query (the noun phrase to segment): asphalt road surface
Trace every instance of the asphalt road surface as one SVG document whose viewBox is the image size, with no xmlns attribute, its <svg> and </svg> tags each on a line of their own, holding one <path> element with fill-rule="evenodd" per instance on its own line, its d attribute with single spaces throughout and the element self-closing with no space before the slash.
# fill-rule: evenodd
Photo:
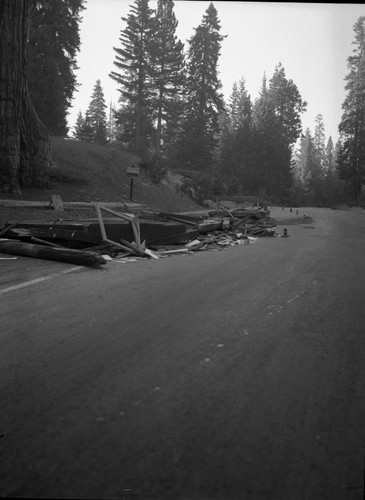
<svg viewBox="0 0 365 500">
<path fill-rule="evenodd" d="M 359 500 L 364 498 L 365 403 L 365 210 L 305 210 L 312 222 L 287 226 L 289 238 L 262 238 L 252 245 L 126 264 L 111 262 L 97 270 L 26 258 L 0 261 L 0 497 L 100 499 L 243 500 Z"/>
</svg>

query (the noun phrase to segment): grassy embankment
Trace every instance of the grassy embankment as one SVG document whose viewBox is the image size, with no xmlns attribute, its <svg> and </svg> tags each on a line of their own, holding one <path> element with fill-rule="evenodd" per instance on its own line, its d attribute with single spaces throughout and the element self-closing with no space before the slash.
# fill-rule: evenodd
<svg viewBox="0 0 365 500">
<path fill-rule="evenodd" d="M 50 201 L 50 194 L 59 194 L 63 201 L 102 202 L 128 202 L 130 198 L 130 180 L 126 175 L 127 167 L 138 162 L 139 158 L 129 153 L 111 148 L 59 138 L 52 138 L 53 160 L 49 189 L 45 190 L 35 189 L 23 189 L 22 195 L 8 195 L 0 192 L 0 199 L 18 199 L 25 200 Z M 143 204 L 154 211 L 179 211 L 196 210 L 200 207 L 175 187 L 165 182 L 154 184 L 145 171 L 141 170 L 141 177 L 134 180 L 133 191 L 133 202 Z M 51 219 L 55 217 L 54 210 L 28 209 L 8 209 L 0 208 L 0 229 L 8 220 L 35 219 Z M 64 218 L 96 216 L 94 210 L 88 211 L 64 211 Z"/>
</svg>

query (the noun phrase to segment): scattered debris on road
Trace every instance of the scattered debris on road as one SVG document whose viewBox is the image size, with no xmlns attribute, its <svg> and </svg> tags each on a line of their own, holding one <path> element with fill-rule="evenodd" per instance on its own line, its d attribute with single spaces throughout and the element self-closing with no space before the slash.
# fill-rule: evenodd
<svg viewBox="0 0 365 500">
<path fill-rule="evenodd" d="M 8 222 L 0 232 L 0 252 L 18 255 L 24 255 L 37 258 L 63 261 L 86 265 L 101 265 L 112 259 L 126 259 L 130 261 L 142 258 L 151 258 L 156 259 L 173 255 L 190 254 L 207 250 L 221 250 L 238 245 L 254 243 L 258 237 L 271 236 L 280 236 L 275 230 L 276 225 L 267 210 L 257 209 L 238 209 L 229 211 L 224 208 L 204 213 L 157 213 L 143 209 L 138 215 L 128 212 L 117 212 L 111 209 L 111 204 L 93 203 L 97 218 L 60 219 L 45 221 L 32 221 Z M 103 212 L 107 212 L 107 217 L 103 217 Z"/>
</svg>

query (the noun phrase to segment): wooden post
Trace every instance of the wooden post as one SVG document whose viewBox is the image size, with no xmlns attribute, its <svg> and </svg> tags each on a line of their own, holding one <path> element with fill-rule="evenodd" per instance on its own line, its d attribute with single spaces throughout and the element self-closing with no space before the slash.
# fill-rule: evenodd
<svg viewBox="0 0 365 500">
<path fill-rule="evenodd" d="M 60 195 L 56 194 L 51 194 L 51 200 L 54 210 L 59 211 L 64 211 L 64 208 L 62 200 Z"/>
<path fill-rule="evenodd" d="M 134 179 L 132 176 L 130 179 L 130 201 L 133 201 L 133 185 Z"/>
</svg>

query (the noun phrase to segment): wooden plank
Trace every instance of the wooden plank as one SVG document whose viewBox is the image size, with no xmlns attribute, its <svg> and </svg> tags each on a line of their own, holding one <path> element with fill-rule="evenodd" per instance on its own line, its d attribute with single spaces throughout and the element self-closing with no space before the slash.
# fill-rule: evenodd
<svg viewBox="0 0 365 500">
<path fill-rule="evenodd" d="M 99 224 L 100 226 L 100 220 L 104 229 L 105 236 L 106 238 L 105 228 L 102 216 L 101 210 L 116 216 L 117 217 L 130 222 L 132 227 L 138 251 L 142 257 L 145 255 L 143 246 L 140 239 L 140 229 L 138 216 L 131 214 L 122 214 L 114 211 L 98 203 L 95 203 L 94 206 L 96 210 L 98 215 Z M 104 235 L 103 238 L 104 240 Z"/>
<path fill-rule="evenodd" d="M 17 223 L 13 223 L 7 226 L 1 231 L 0 232 L 0 237 L 2 237 L 10 231 L 11 229 L 15 227 Z"/>
<path fill-rule="evenodd" d="M 229 210 L 227 209 L 221 204 L 220 207 L 222 209 L 226 212 L 228 213 L 231 218 L 235 218 Z"/>
<path fill-rule="evenodd" d="M 33 236 L 33 237 L 29 238 L 33 241 L 37 242 L 54 247 L 61 248 L 65 248 L 60 245 L 56 244 L 57 243 L 47 241 Z"/>
<path fill-rule="evenodd" d="M 169 219 L 179 222 L 190 225 L 195 226 L 204 220 L 204 216 L 192 216 L 182 215 L 171 213 L 160 212 L 159 215 L 163 216 Z"/>
<path fill-rule="evenodd" d="M 125 247 L 130 249 L 132 251 L 137 255 L 143 257 L 145 256 L 145 252 L 139 249 L 138 247 L 127 241 L 122 239 L 120 239 L 120 241 Z"/>
<path fill-rule="evenodd" d="M 107 241 L 107 237 L 104 224 L 103 219 L 100 208 L 98 204 L 94 204 L 94 207 L 96 211 L 100 229 L 103 241 Z"/>
<path fill-rule="evenodd" d="M 108 239 L 106 233 L 103 219 L 101 211 L 99 204 L 94 204 L 94 205 L 97 215 L 102 236 L 103 241 L 107 242 L 111 244 L 112 244 L 118 248 L 120 248 L 126 252 L 134 255 L 136 254 L 136 250 L 125 245 L 122 245 L 119 243 Z"/>
<path fill-rule="evenodd" d="M 93 203 L 93 206 L 103 210 L 106 212 L 116 216 L 117 217 L 130 222 L 135 216 L 136 215 L 132 214 L 120 213 L 110 209 L 103 204 L 99 203 Z"/>
<path fill-rule="evenodd" d="M 186 254 L 190 251 L 189 250 L 188 248 L 180 248 L 182 249 L 170 250 L 169 250 L 162 252 L 162 255 L 177 254 Z"/>
<path fill-rule="evenodd" d="M 64 208 L 62 200 L 60 195 L 56 194 L 51 194 L 51 200 L 54 210 L 59 211 L 64 211 Z"/>
</svg>

